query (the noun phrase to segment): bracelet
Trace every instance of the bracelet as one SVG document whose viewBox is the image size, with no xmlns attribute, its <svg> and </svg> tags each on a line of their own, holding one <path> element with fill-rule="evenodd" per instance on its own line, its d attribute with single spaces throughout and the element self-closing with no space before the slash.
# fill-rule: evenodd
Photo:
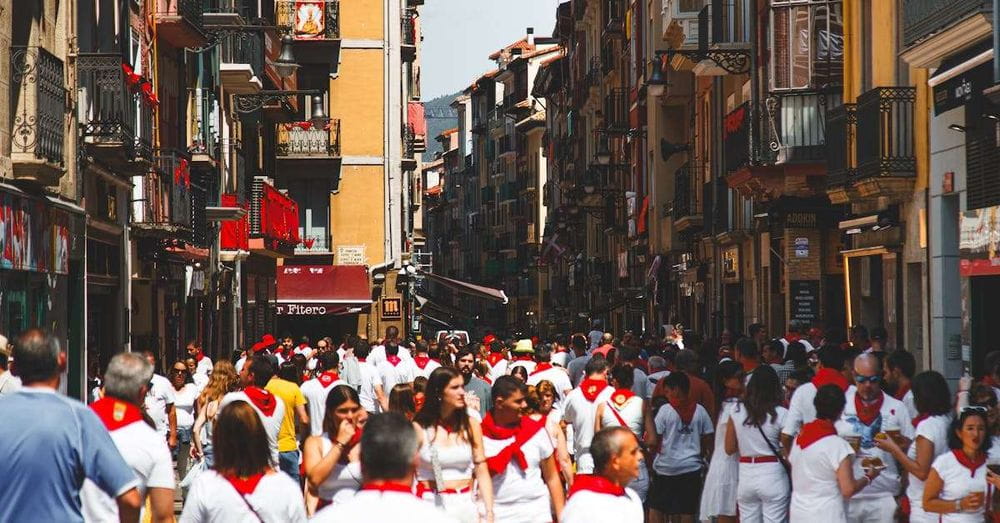
<svg viewBox="0 0 1000 523">
<path fill-rule="evenodd" d="M 337 447 L 340 451 L 342 451 L 346 448 L 346 444 L 340 442 L 335 440 L 334 442 L 333 440 L 333 445 Z"/>
<path fill-rule="evenodd" d="M 961 498 L 955 500 L 955 504 L 954 506 L 955 512 L 962 512 L 961 503 Z"/>
</svg>

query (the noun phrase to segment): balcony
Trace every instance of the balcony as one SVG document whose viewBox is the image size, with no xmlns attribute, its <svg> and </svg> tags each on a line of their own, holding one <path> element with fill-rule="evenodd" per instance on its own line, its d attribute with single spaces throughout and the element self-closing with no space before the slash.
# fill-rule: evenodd
<svg viewBox="0 0 1000 523">
<path fill-rule="evenodd" d="M 723 76 L 748 71 L 749 65 L 750 32 L 747 0 L 707 0 L 707 5 L 700 10 L 698 17 L 698 56 L 694 59 L 699 61 L 691 69 L 697 76 Z"/>
<path fill-rule="evenodd" d="M 416 168 L 418 149 L 421 153 L 425 148 L 423 137 L 416 134 L 413 123 L 407 123 L 403 129 L 402 138 L 403 153 L 402 160 L 404 170 L 411 170 Z"/>
<path fill-rule="evenodd" d="M 11 159 L 14 179 L 27 181 L 43 186 L 56 186 L 66 170 L 64 159 L 64 147 L 67 105 L 63 61 L 41 47 L 11 47 L 11 68 L 10 75 L 12 86 L 11 112 L 12 116 L 11 145 Z"/>
<path fill-rule="evenodd" d="M 309 231 L 300 231 L 302 238 L 302 242 L 295 247 L 294 252 L 297 255 L 321 254 L 326 255 L 333 253 L 333 245 L 331 236 L 323 234 L 316 234 Z"/>
<path fill-rule="evenodd" d="M 301 243 L 299 236 L 299 217 L 298 204 L 261 179 L 255 179 L 253 183 L 249 217 L 249 239 L 248 244 L 251 251 L 272 258 L 284 258 L 294 254 L 294 248 Z"/>
<path fill-rule="evenodd" d="M 249 213 L 247 212 L 241 218 L 234 220 L 225 220 L 220 223 L 219 242 L 221 251 L 249 251 Z M 241 208 L 248 211 L 248 205 L 245 203 L 241 203 L 238 195 L 233 193 L 228 193 L 220 195 L 220 206 L 227 208 Z"/>
<path fill-rule="evenodd" d="M 669 48 L 694 49 L 698 43 L 698 16 L 703 6 L 703 0 L 662 0 L 662 19 L 663 37 Z M 679 60 L 684 60 L 681 56 Z"/>
<path fill-rule="evenodd" d="M 856 175 L 856 165 L 855 153 L 857 116 L 855 104 L 843 104 L 829 110 L 827 114 L 827 170 L 828 174 L 827 189 L 828 198 L 835 204 L 841 204 L 848 203 L 859 196 L 852 185 L 853 180 Z"/>
<path fill-rule="evenodd" d="M 827 151 L 826 134 L 826 108 L 841 105 L 842 94 L 838 90 L 827 90 L 790 91 L 773 93 L 765 102 L 765 125 L 762 133 L 766 140 L 766 147 L 762 148 L 763 163 L 771 163 L 776 165 L 802 163 L 812 164 L 824 163 Z"/>
<path fill-rule="evenodd" d="M 401 59 L 405 62 L 411 62 L 416 59 L 417 48 L 419 37 L 419 29 L 416 20 L 416 14 L 407 9 L 401 18 Z"/>
<path fill-rule="evenodd" d="M 341 158 L 341 148 L 340 119 L 332 119 L 321 127 L 309 121 L 304 121 L 276 124 L 276 155 L 279 161 L 306 160 L 332 160 Z"/>
<path fill-rule="evenodd" d="M 150 139 L 152 135 L 152 105 L 126 77 L 122 55 L 115 53 L 80 53 L 77 58 L 79 101 L 79 118 L 82 140 L 89 153 L 113 171 L 123 176 L 144 175 L 152 164 L 153 157 Z"/>
<path fill-rule="evenodd" d="M 916 160 L 914 146 L 913 123 L 916 92 L 914 87 L 879 87 L 861 94 L 857 103 L 857 181 L 855 185 L 863 197 L 887 196 L 891 201 L 900 201 L 912 196 L 916 173 Z"/>
<path fill-rule="evenodd" d="M 192 186 L 189 157 L 175 150 L 158 150 L 155 159 L 155 167 L 138 179 L 138 183 L 133 189 L 133 213 L 132 228 L 139 234 L 153 237 L 189 240 L 192 226 Z"/>
<path fill-rule="evenodd" d="M 186 47 L 195 48 L 203 46 L 207 41 L 207 36 L 203 28 L 203 20 L 204 0 L 157 0 L 155 6 L 156 10 L 155 15 L 156 34 L 163 41 L 175 48 L 182 49 Z"/>
<path fill-rule="evenodd" d="M 265 30 L 257 28 L 237 32 L 230 32 L 222 34 L 219 38 L 219 54 L 220 66 L 219 81 L 225 90 L 233 94 L 251 94 L 260 91 L 263 87 L 262 81 L 264 74 Z"/>
<path fill-rule="evenodd" d="M 291 0 L 275 0 L 275 23 L 281 34 L 290 34 L 294 37 L 296 61 L 305 64 L 327 64 L 333 66 L 338 65 L 341 41 L 340 24 L 340 0 L 332 0 L 304 3 Z"/>
<path fill-rule="evenodd" d="M 686 163 L 675 171 L 674 194 L 672 214 L 674 230 L 680 233 L 698 230 L 703 226 L 703 218 L 697 201 L 695 201 L 692 189 L 692 174 L 688 164 Z"/>
<path fill-rule="evenodd" d="M 188 147 L 188 152 L 191 156 L 192 165 L 214 168 L 219 157 L 218 120 L 218 104 L 213 89 L 206 87 L 188 88 L 192 110 L 189 114 Z"/>
</svg>

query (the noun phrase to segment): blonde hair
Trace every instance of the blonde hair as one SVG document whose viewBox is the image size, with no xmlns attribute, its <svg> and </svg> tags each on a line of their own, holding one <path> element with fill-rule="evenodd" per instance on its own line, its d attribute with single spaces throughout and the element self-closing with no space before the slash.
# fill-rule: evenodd
<svg viewBox="0 0 1000 523">
<path fill-rule="evenodd" d="M 232 363 L 227 360 L 219 360 L 214 364 L 212 373 L 209 378 L 208 382 L 205 386 L 198 399 L 199 405 L 206 405 L 207 403 L 221 399 L 225 394 L 234 390 L 239 386 L 239 377 Z"/>
</svg>

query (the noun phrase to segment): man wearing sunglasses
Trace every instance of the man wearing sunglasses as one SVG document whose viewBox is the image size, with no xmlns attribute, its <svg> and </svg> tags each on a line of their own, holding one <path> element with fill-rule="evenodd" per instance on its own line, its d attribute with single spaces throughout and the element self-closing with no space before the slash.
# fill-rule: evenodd
<svg viewBox="0 0 1000 523">
<path fill-rule="evenodd" d="M 854 359 L 853 374 L 855 389 L 847 391 L 844 411 L 836 426 L 839 435 L 852 443 L 856 450 L 854 465 L 855 477 L 865 473 L 863 462 L 871 463 L 876 457 L 885 468 L 872 483 L 848 501 L 848 522 L 892 522 L 896 509 L 895 495 L 900 489 L 900 474 L 897 464 L 891 455 L 875 446 L 875 438 L 892 437 L 903 443 L 913 438 L 913 428 L 909 411 L 902 402 L 883 392 L 881 385 L 883 375 L 880 360 L 871 354 L 861 354 Z"/>
</svg>

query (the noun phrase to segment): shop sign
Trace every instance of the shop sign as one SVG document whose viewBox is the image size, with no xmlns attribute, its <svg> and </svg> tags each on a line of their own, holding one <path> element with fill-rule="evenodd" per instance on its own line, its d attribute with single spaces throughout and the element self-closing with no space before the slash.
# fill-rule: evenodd
<svg viewBox="0 0 1000 523">
<path fill-rule="evenodd" d="M 960 272 L 963 277 L 993 275 L 1000 275 L 1000 207 L 994 206 L 965 212 L 960 214 Z"/>
<path fill-rule="evenodd" d="M 790 228 L 817 228 L 817 217 L 815 212 L 791 212 L 786 215 L 785 222 L 785 227 Z"/>
<path fill-rule="evenodd" d="M 383 320 L 397 320 L 402 318 L 402 303 L 400 298 L 383 297 L 381 300 L 381 316 Z"/>
<path fill-rule="evenodd" d="M 6 269 L 65 274 L 69 273 L 69 219 L 67 213 L 54 209 L 43 202 L 6 193 L 0 193 L 0 269 Z"/>
<path fill-rule="evenodd" d="M 809 258 L 809 241 L 808 237 L 796 237 L 794 241 L 795 253 L 796 258 Z"/>
<path fill-rule="evenodd" d="M 733 246 L 723 251 L 723 278 L 727 280 L 737 280 L 739 277 L 739 251 L 737 246 Z"/>
<path fill-rule="evenodd" d="M 989 61 L 939 84 L 933 87 L 934 105 L 935 116 L 954 108 L 962 106 L 970 102 L 974 96 L 979 96 L 984 89 L 992 85 L 992 61 Z"/>
<path fill-rule="evenodd" d="M 276 315 L 321 316 L 344 311 L 344 307 L 322 305 L 320 304 L 276 304 Z"/>
<path fill-rule="evenodd" d="M 366 265 L 365 247 L 364 245 L 343 245 L 337 247 L 337 265 Z"/>
<path fill-rule="evenodd" d="M 791 306 L 791 320 L 811 322 L 819 319 L 819 296 L 820 292 L 819 281 L 815 280 L 791 280 L 789 283 L 789 290 Z"/>
</svg>

